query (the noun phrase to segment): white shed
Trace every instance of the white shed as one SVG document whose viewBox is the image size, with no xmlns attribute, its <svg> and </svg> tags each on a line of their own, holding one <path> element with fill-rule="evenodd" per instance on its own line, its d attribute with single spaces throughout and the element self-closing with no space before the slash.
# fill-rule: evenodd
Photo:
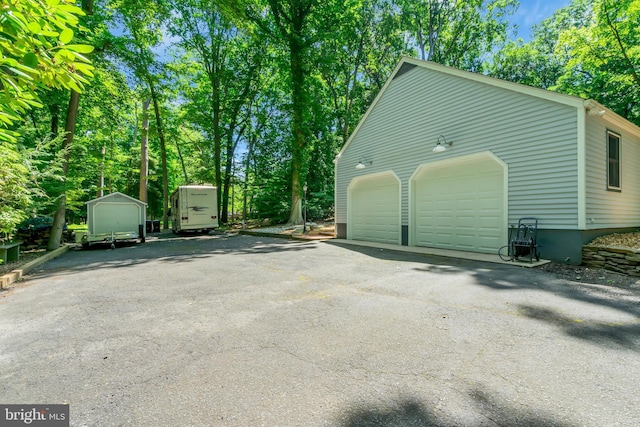
<svg viewBox="0 0 640 427">
<path fill-rule="evenodd" d="M 606 233 L 635 230 L 640 224 L 640 128 L 597 102 L 526 86 L 411 58 L 404 58 L 400 62 L 336 158 L 335 196 L 336 230 L 338 238 L 374 241 L 404 245 L 493 253 L 509 242 L 509 226 L 525 216 L 539 219 L 538 241 L 543 258 L 580 264 L 581 246 L 595 237 Z"/>
<path fill-rule="evenodd" d="M 144 243 L 146 232 L 146 212 L 147 204 L 134 198 L 119 192 L 115 192 L 86 202 L 87 212 L 88 234 L 76 236 L 76 241 L 81 243 L 85 246 L 95 242 L 105 242 L 113 244 L 119 240 L 139 239 Z"/>
</svg>

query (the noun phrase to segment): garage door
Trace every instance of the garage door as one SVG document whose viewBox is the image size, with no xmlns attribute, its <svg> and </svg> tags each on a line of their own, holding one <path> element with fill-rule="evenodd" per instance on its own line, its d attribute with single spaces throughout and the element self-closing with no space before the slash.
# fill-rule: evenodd
<svg viewBox="0 0 640 427">
<path fill-rule="evenodd" d="M 372 177 L 364 177 L 354 178 L 349 188 L 349 203 L 348 208 L 349 216 L 347 228 L 347 235 L 348 239 L 372 241 L 387 243 L 400 244 L 401 235 L 400 214 L 400 184 L 395 175 L 389 173 Z"/>
<path fill-rule="evenodd" d="M 449 161 L 431 165 L 423 165 L 414 176 L 412 183 L 413 203 L 413 245 L 479 252 L 493 252 L 506 243 L 504 219 L 504 168 L 496 159 L 484 157 L 461 162 Z"/>
<path fill-rule="evenodd" d="M 97 202 L 93 208 L 93 233 L 97 234 L 102 233 L 121 232 L 137 232 L 140 221 L 141 214 L 139 205 L 132 203 L 127 203 Z"/>
</svg>

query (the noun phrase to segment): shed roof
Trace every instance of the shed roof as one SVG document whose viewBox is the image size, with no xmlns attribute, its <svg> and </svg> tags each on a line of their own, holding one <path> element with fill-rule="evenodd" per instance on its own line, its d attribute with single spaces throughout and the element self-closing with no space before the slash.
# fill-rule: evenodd
<svg viewBox="0 0 640 427">
<path fill-rule="evenodd" d="M 132 197 L 127 195 L 120 192 L 114 192 L 98 198 L 85 202 L 85 204 L 88 204 L 95 203 L 99 201 L 103 201 L 107 199 L 115 197 L 116 195 L 123 198 L 127 199 L 132 202 L 143 205 L 147 206 L 147 203 L 141 201 Z"/>
<path fill-rule="evenodd" d="M 640 127 L 629 121 L 596 101 L 565 94 L 508 81 L 431 62 L 408 57 L 403 57 L 398 64 L 352 133 L 350 137 L 336 156 L 336 162 L 349 145 L 360 128 L 393 80 L 418 67 L 478 82 L 500 88 L 573 107 L 577 109 L 585 109 L 590 115 L 598 115 L 608 122 L 616 125 L 640 137 Z"/>
</svg>

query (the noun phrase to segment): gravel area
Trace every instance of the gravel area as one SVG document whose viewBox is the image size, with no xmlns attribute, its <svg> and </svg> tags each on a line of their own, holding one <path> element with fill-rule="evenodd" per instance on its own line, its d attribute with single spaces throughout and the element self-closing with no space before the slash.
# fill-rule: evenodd
<svg viewBox="0 0 640 427">
<path fill-rule="evenodd" d="M 589 245 L 596 246 L 618 246 L 627 248 L 631 248 L 640 249 L 640 232 L 633 232 L 631 233 L 615 233 L 599 237 L 590 242 Z"/>
<path fill-rule="evenodd" d="M 637 277 L 630 276 L 603 269 L 581 266 L 567 265 L 556 263 L 552 263 L 539 267 L 539 268 L 553 274 L 559 278 L 574 282 L 604 285 L 628 289 L 631 288 L 640 288 L 640 282 Z M 627 248 L 640 250 L 640 232 L 633 232 L 631 233 L 613 233 L 599 237 L 590 242 L 589 245 L 594 246 Z"/>
<path fill-rule="evenodd" d="M 552 274 L 558 278 L 572 282 L 576 282 L 588 284 L 604 285 L 627 289 L 635 288 L 640 290 L 640 282 L 637 277 L 629 276 L 606 270 L 582 266 L 569 265 L 556 263 L 549 263 L 536 268 Z"/>
</svg>

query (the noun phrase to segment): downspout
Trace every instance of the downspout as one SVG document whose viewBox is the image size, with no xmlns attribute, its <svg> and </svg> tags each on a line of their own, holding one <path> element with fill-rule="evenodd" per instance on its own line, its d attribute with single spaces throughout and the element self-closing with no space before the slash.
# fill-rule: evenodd
<svg viewBox="0 0 640 427">
<path fill-rule="evenodd" d="M 338 172 L 338 162 L 341 156 L 341 153 L 338 153 L 333 161 L 334 163 L 334 234 L 337 239 L 338 235 L 338 225 L 337 221 L 338 215 L 338 176 L 337 178 Z"/>
<path fill-rule="evenodd" d="M 588 105 L 588 101 L 585 101 L 583 108 L 577 108 L 577 166 L 578 204 L 578 230 L 586 230 L 587 227 L 586 198 L 586 117 Z"/>
</svg>

